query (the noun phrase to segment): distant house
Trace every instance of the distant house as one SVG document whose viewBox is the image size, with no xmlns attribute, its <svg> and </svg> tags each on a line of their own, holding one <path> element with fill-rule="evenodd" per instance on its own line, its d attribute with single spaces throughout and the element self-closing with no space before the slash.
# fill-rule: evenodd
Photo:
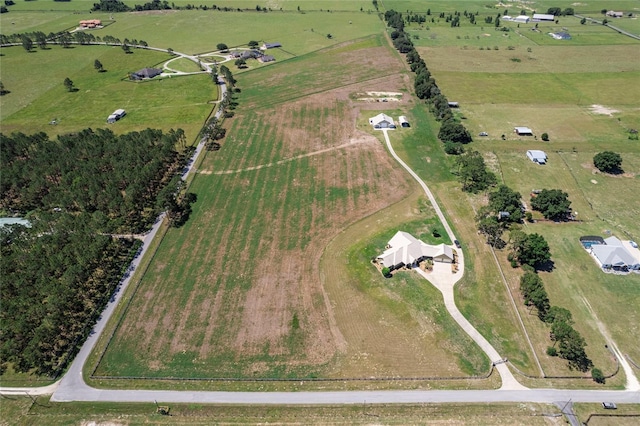
<svg viewBox="0 0 640 426">
<path fill-rule="evenodd" d="M 529 22 L 531 18 L 525 15 L 521 15 L 516 17 L 513 19 L 513 22 L 520 23 L 527 23 Z"/>
<path fill-rule="evenodd" d="M 630 270 L 635 271 L 640 271 L 640 250 L 631 246 L 627 247 L 623 242 L 613 235 L 612 237 L 604 239 L 604 244 L 593 244 L 587 249 L 594 257 L 603 269 L 607 270 L 620 271 L 625 272 Z"/>
<path fill-rule="evenodd" d="M 540 150 L 528 150 L 526 154 L 529 159 L 533 162 L 542 165 L 546 164 L 547 158 L 547 156 L 545 152 Z"/>
<path fill-rule="evenodd" d="M 569 33 L 562 31 L 564 32 L 550 33 L 548 34 L 557 40 L 569 40 L 571 39 L 571 35 Z"/>
<path fill-rule="evenodd" d="M 507 15 L 503 15 L 500 19 L 503 21 L 513 21 L 513 18 L 511 16 Z"/>
<path fill-rule="evenodd" d="M 264 55 L 257 59 L 261 62 L 264 63 L 275 61 L 275 57 L 270 55 Z"/>
<path fill-rule="evenodd" d="M 530 128 L 526 127 L 514 127 L 514 132 L 520 136 L 531 136 L 533 135 L 533 131 Z"/>
<path fill-rule="evenodd" d="M 282 47 L 282 44 L 278 42 L 268 43 L 265 42 L 262 47 L 263 50 Z"/>
<path fill-rule="evenodd" d="M 405 266 L 416 267 L 422 260 L 431 259 L 435 262 L 454 263 L 454 258 L 453 249 L 445 244 L 435 245 L 428 245 L 406 232 L 398 231 L 389 242 L 386 250 L 376 258 L 385 266 L 393 270 Z"/>
<path fill-rule="evenodd" d="M 132 74 L 131 75 L 131 79 L 135 80 L 150 79 L 161 74 L 162 70 L 161 69 L 153 68 L 144 68 Z"/>
<path fill-rule="evenodd" d="M 538 14 L 534 13 L 533 16 L 533 21 L 555 21 L 556 17 L 552 14 Z"/>
<path fill-rule="evenodd" d="M 369 123 L 377 129 L 382 128 L 395 128 L 394 122 L 392 118 L 383 113 L 381 113 L 369 119 Z"/>
<path fill-rule="evenodd" d="M 112 114 L 108 116 L 107 123 L 111 123 L 110 124 L 114 123 L 119 120 L 126 115 L 126 111 L 123 109 L 116 109 Z"/>
<path fill-rule="evenodd" d="M 606 16 L 612 17 L 615 18 L 621 18 L 625 15 L 623 14 L 625 13 L 616 11 L 611 10 L 606 12 Z"/>
<path fill-rule="evenodd" d="M 399 116 L 399 118 L 398 120 L 401 126 L 406 128 L 410 127 L 410 124 L 407 119 L 406 116 Z"/>
<path fill-rule="evenodd" d="M 79 26 L 84 29 L 89 28 L 93 28 L 102 27 L 102 25 L 101 20 L 97 19 L 93 19 L 91 20 L 83 20 L 79 21 Z"/>
</svg>

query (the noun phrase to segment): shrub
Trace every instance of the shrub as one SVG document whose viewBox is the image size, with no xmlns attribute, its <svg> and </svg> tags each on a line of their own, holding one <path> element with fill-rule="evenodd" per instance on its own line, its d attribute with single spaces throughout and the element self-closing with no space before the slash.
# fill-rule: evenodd
<svg viewBox="0 0 640 426">
<path fill-rule="evenodd" d="M 547 355 L 554 357 L 557 356 L 557 351 L 555 347 L 551 346 L 548 346 L 546 350 Z"/>
<path fill-rule="evenodd" d="M 391 276 L 390 271 L 391 273 L 390 268 L 386 267 L 383 267 L 381 271 L 382 275 L 387 278 Z"/>
<path fill-rule="evenodd" d="M 597 383 L 605 384 L 606 380 L 605 376 L 604 375 L 601 370 L 597 368 L 593 368 L 591 371 L 592 377 L 593 380 Z"/>
<path fill-rule="evenodd" d="M 549 141 L 549 137 L 547 133 L 542 133 L 541 137 L 543 141 Z"/>
</svg>

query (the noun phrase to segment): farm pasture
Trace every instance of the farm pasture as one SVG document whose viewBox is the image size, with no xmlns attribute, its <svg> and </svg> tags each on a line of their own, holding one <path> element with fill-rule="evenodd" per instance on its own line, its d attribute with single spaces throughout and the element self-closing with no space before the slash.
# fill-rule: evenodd
<svg viewBox="0 0 640 426">
<path fill-rule="evenodd" d="M 358 277 L 332 283 L 351 295 L 360 280 L 377 279 L 376 289 L 366 297 L 366 309 L 360 315 L 333 319 L 332 308 L 349 301 L 325 295 L 320 277 L 331 273 L 317 265 L 326 243 L 350 224 L 406 197 L 410 187 L 408 178 L 393 164 L 379 140 L 354 128 L 359 106 L 349 99 L 351 93 L 376 89 L 384 81 L 389 91 L 403 90 L 404 78 L 384 76 L 395 60 L 388 48 L 355 41 L 353 47 L 345 46 L 296 60 L 300 67 L 311 72 L 322 64 L 342 59 L 379 58 L 371 67 L 342 67 L 342 80 L 328 76 L 314 80 L 301 79 L 298 99 L 286 102 L 285 96 L 258 87 L 268 81 L 277 89 L 292 65 L 267 67 L 241 76 L 241 102 L 221 151 L 208 154 L 190 189 L 199 195 L 191 220 L 182 228 L 168 232 L 96 374 L 162 377 L 333 377 L 454 375 L 483 374 L 489 366 L 447 316 L 434 288 L 410 276 L 391 293 L 381 285 L 386 283 L 357 250 L 345 253 L 342 262 L 353 257 L 361 267 Z M 445 335 L 454 338 L 441 346 L 434 339 L 446 341 Z M 404 297 L 416 300 L 405 305 Z"/>
<path fill-rule="evenodd" d="M 53 135 L 65 133 L 88 127 L 106 127 L 106 117 L 117 108 L 124 108 L 128 113 L 126 118 L 111 126 L 118 133 L 149 128 L 153 122 L 155 127 L 165 130 L 183 128 L 190 143 L 195 140 L 204 119 L 214 107 L 210 102 L 217 98 L 217 88 L 207 75 L 186 76 L 142 82 L 127 81 L 128 73 L 149 66 L 157 66 L 169 58 L 167 54 L 135 48 L 134 53 L 127 55 L 118 47 L 94 46 L 76 46 L 70 49 L 54 46 L 49 50 L 38 50 L 29 54 L 20 47 L 3 48 L 1 76 L 2 82 L 11 93 L 0 98 L 1 106 L 0 110 L 3 132 L 10 133 L 14 131 L 31 132 L 43 131 Z M 62 84 L 68 76 L 79 91 L 69 93 Z M 100 59 L 106 72 L 99 73 L 94 68 L 94 59 Z M 54 117 L 58 123 L 55 127 L 48 124 Z"/>
</svg>

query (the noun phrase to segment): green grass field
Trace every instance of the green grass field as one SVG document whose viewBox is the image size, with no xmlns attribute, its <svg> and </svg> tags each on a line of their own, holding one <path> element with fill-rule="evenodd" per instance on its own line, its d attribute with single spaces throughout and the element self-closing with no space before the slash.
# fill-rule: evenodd
<svg viewBox="0 0 640 426">
<path fill-rule="evenodd" d="M 205 119 L 214 106 L 210 103 L 218 98 L 217 88 L 206 75 L 187 76 L 136 83 L 127 80 L 128 73 L 146 67 L 158 65 L 169 58 L 167 54 L 134 48 L 134 54 L 125 54 L 119 47 L 91 46 L 76 46 L 70 49 L 54 46 L 47 50 L 37 50 L 29 54 L 22 47 L 3 48 L 2 68 L 0 74 L 2 81 L 9 93 L 0 99 L 0 116 L 2 120 L 2 131 L 8 133 L 16 131 L 31 132 L 43 131 L 55 135 L 90 127 L 106 127 L 106 117 L 116 109 L 123 108 L 128 112 L 126 117 L 110 127 L 118 133 L 143 129 L 153 126 L 164 130 L 182 128 L 186 131 L 189 142 L 194 141 Z M 62 83 L 68 76 L 78 90 L 74 92 L 68 92 Z M 99 73 L 94 68 L 95 59 L 100 60 L 106 72 Z M 48 123 L 55 118 L 59 125 L 53 126 Z"/>
</svg>

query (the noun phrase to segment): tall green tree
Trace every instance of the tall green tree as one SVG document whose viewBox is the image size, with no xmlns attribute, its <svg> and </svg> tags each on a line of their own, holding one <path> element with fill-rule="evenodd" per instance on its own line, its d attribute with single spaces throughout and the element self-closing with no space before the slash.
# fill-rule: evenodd
<svg viewBox="0 0 640 426">
<path fill-rule="evenodd" d="M 74 85 L 73 81 L 71 79 L 67 77 L 64 81 L 63 83 L 68 92 L 73 92 L 75 88 Z"/>
<path fill-rule="evenodd" d="M 536 233 L 528 234 L 525 239 L 516 242 L 512 242 L 512 248 L 515 256 L 520 263 L 532 266 L 533 267 L 539 266 L 550 260 L 551 255 L 549 246 L 544 237 Z"/>
<path fill-rule="evenodd" d="M 522 207 L 521 194 L 504 185 L 499 185 L 496 190 L 489 193 L 489 206 L 492 212 L 496 214 L 500 212 L 505 212 L 510 213 L 508 217 L 501 219 L 508 222 L 520 222 L 522 219 Z"/>
<path fill-rule="evenodd" d="M 458 169 L 458 176 L 461 183 L 463 191 L 472 192 L 478 192 L 486 189 L 496 184 L 497 180 L 494 174 L 487 170 L 483 157 L 478 151 L 469 151 L 457 157 L 456 162 Z"/>
<path fill-rule="evenodd" d="M 617 153 L 610 151 L 604 151 L 597 154 L 593 157 L 593 162 L 595 167 L 601 171 L 607 173 L 613 173 L 617 174 L 622 172 L 622 157 Z"/>
<path fill-rule="evenodd" d="M 557 221 L 566 220 L 571 203 L 568 198 L 568 194 L 560 189 L 543 189 L 539 194 L 531 198 L 531 205 L 533 209 L 541 212 L 545 218 Z"/>
<path fill-rule="evenodd" d="M 103 65 L 97 58 L 94 62 L 94 69 L 95 69 L 99 72 L 103 72 L 104 70 Z"/>
<path fill-rule="evenodd" d="M 28 52 L 32 52 L 31 51 L 33 48 L 33 42 L 31 38 L 25 35 L 23 35 L 21 39 L 22 45 L 24 49 Z"/>
</svg>

